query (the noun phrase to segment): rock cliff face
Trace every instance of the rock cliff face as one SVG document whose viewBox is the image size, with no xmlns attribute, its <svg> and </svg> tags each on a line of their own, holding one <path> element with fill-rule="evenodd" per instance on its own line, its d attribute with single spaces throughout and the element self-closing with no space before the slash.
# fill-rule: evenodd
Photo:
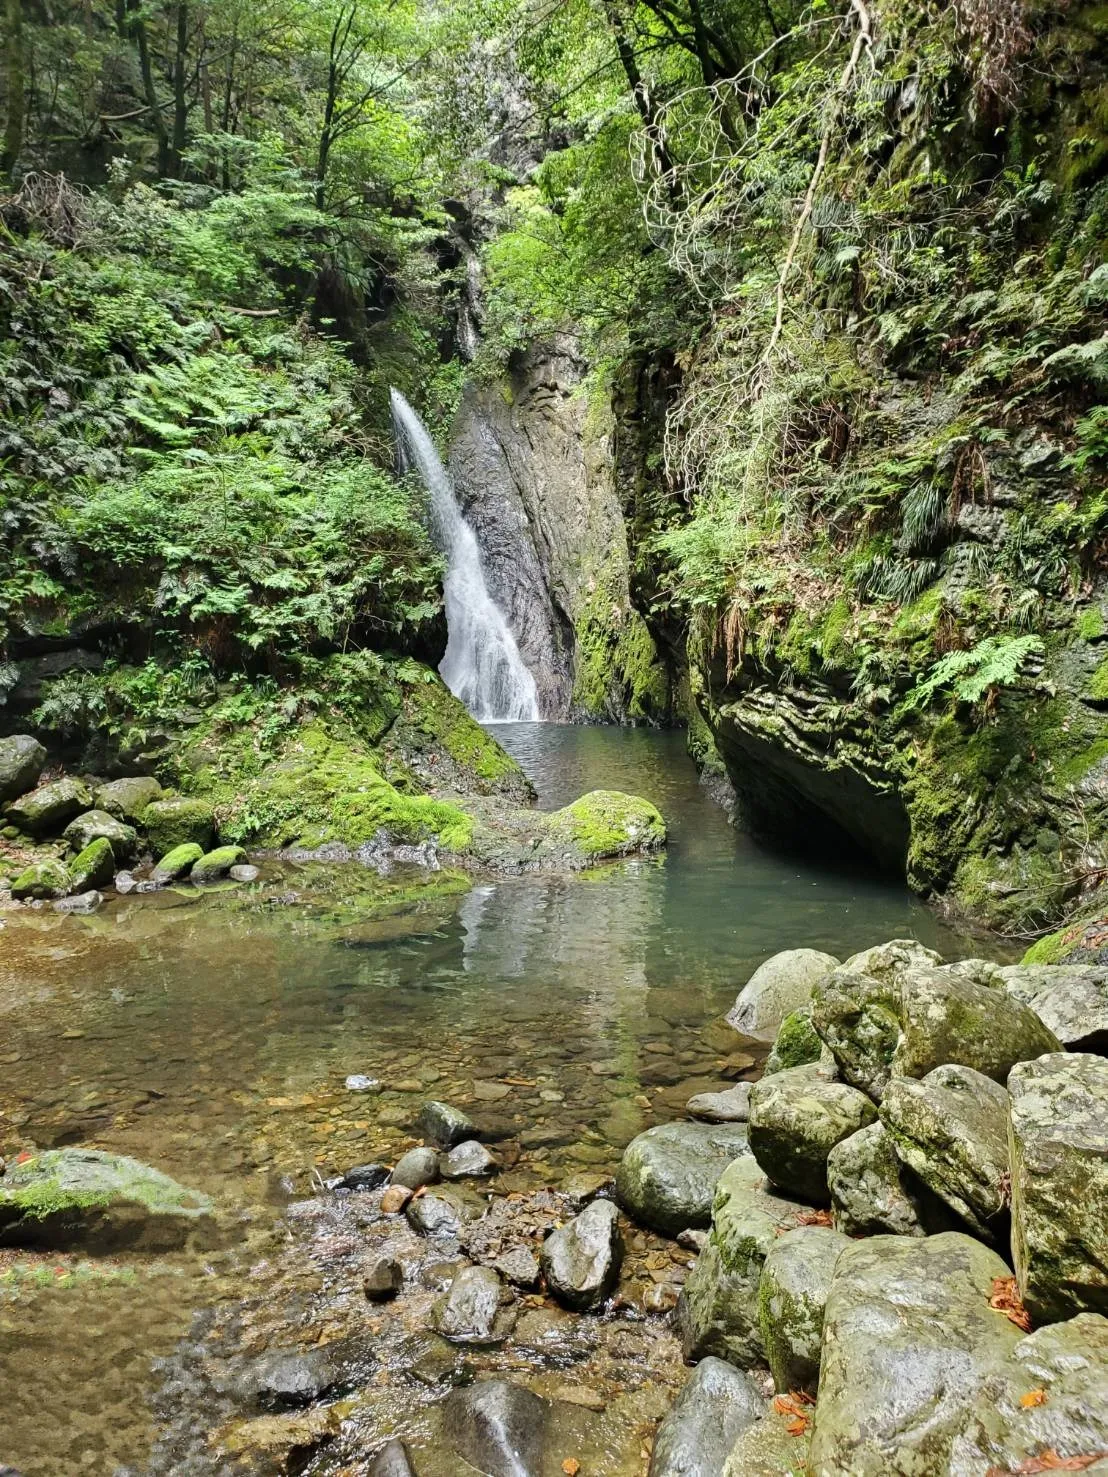
<svg viewBox="0 0 1108 1477">
<path fill-rule="evenodd" d="M 585 389 L 586 366 L 573 339 L 565 335 L 515 358 L 501 382 L 469 385 L 456 418 L 449 460 L 459 498 L 478 534 L 490 591 L 506 613 L 525 660 L 535 677 L 545 718 L 596 717 L 619 721 L 661 720 L 669 713 L 670 687 L 665 668 L 642 614 L 634 608 L 630 594 L 631 560 L 613 460 L 613 419 L 608 394 Z"/>
</svg>

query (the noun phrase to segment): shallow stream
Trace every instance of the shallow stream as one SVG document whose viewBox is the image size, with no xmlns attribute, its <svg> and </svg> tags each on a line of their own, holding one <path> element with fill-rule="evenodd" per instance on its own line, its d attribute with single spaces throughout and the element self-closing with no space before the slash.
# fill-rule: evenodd
<svg viewBox="0 0 1108 1477">
<path fill-rule="evenodd" d="M 609 1172 L 629 1138 L 652 1123 L 679 1116 L 691 1093 L 718 1087 L 747 1067 L 714 1023 L 757 963 L 782 947 L 814 946 L 841 956 L 890 937 L 912 935 L 952 957 L 989 949 L 955 935 L 902 889 L 829 858 L 818 864 L 773 856 L 736 831 L 700 786 L 678 733 L 526 724 L 495 729 L 532 777 L 544 808 L 556 808 L 590 788 L 628 788 L 656 802 L 671 828 L 667 855 L 573 878 L 538 874 L 477 880 L 413 871 L 380 879 L 356 866 L 267 867 L 259 884 L 231 891 L 182 890 L 113 900 L 94 918 L 61 917 L 49 911 L 5 915 L 0 933 L 0 1154 L 72 1143 L 132 1154 L 242 1210 L 240 1246 L 205 1258 L 181 1256 L 96 1262 L 0 1253 L 0 1457 L 29 1477 L 187 1470 L 185 1462 L 152 1455 L 164 1417 L 150 1405 L 165 1376 L 151 1367 L 184 1337 L 197 1310 L 235 1298 L 279 1243 L 281 1208 L 323 1178 L 369 1160 L 390 1160 L 414 1141 L 411 1121 L 424 1098 L 441 1097 L 494 1124 L 506 1165 L 494 1188 L 526 1192 L 582 1172 Z M 381 1092 L 348 1091 L 344 1080 L 356 1072 L 381 1080 Z"/>
</svg>

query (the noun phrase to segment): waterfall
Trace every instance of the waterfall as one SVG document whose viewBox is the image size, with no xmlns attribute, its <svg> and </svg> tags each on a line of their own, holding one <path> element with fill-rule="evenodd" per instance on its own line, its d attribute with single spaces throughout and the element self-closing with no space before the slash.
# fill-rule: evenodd
<svg viewBox="0 0 1108 1477">
<path fill-rule="evenodd" d="M 396 389 L 390 390 L 390 402 L 402 466 L 416 468 L 428 488 L 434 537 L 447 562 L 444 588 L 448 643 L 439 671 L 447 685 L 478 721 L 536 721 L 539 716 L 536 684 L 522 657 L 505 617 L 488 592 L 476 535 L 461 513 L 448 472 L 440 460 L 427 429 L 409 403 Z"/>
</svg>

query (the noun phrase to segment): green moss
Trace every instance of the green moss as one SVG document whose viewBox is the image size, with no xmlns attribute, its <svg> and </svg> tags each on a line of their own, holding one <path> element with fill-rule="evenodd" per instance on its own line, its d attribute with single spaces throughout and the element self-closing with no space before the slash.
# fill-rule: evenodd
<svg viewBox="0 0 1108 1477">
<path fill-rule="evenodd" d="M 22 872 L 14 881 L 11 889 L 13 898 L 17 900 L 42 900 L 67 896 L 73 885 L 69 871 L 62 863 L 55 860 L 45 860 L 33 864 Z"/>
<path fill-rule="evenodd" d="M 190 880 L 197 883 L 202 883 L 216 880 L 226 875 L 230 868 L 246 861 L 246 852 L 238 845 L 225 845 L 205 854 L 191 867 Z"/>
<path fill-rule="evenodd" d="M 155 881 L 164 882 L 172 881 L 188 873 L 204 854 L 202 847 L 195 843 L 186 843 L 174 848 L 163 856 L 154 870 L 153 876 Z"/>
<path fill-rule="evenodd" d="M 1105 635 L 1105 626 L 1103 617 L 1099 609 L 1094 607 L 1083 610 L 1076 622 L 1077 633 L 1083 640 L 1092 641 L 1099 639 Z"/>
<path fill-rule="evenodd" d="M 214 837 L 214 820 L 212 806 L 204 799 L 181 797 L 152 802 L 142 814 L 142 826 L 146 831 L 151 849 L 156 859 L 185 843 L 194 843 L 207 850 Z"/>
<path fill-rule="evenodd" d="M 440 742 L 457 765 L 480 780 L 493 783 L 507 779 L 520 780 L 522 772 L 517 762 L 473 719 L 460 701 L 426 668 L 416 678 L 404 682 L 404 706 L 410 721 L 426 735 Z"/>
<path fill-rule="evenodd" d="M 573 704 L 591 716 L 630 721 L 662 720 L 668 712 L 670 696 L 667 672 L 643 616 L 614 597 L 603 584 L 591 594 L 576 622 L 576 664 Z"/>
<path fill-rule="evenodd" d="M 89 843 L 69 865 L 71 884 L 74 891 L 80 892 L 103 885 L 111 881 L 115 871 L 115 860 L 111 844 L 105 837 L 98 837 Z"/>
<path fill-rule="evenodd" d="M 1088 691 L 1090 697 L 1097 701 L 1108 701 L 1108 658 L 1099 665 L 1091 679 Z"/>
<path fill-rule="evenodd" d="M 1076 785 L 1092 769 L 1108 757 L 1108 739 L 1098 739 L 1087 747 L 1071 755 L 1056 766 L 1057 776 L 1060 782 L 1067 786 Z"/>
<path fill-rule="evenodd" d="M 49 1150 L 11 1165 L 0 1183 L 0 1222 L 8 1224 L 41 1221 L 49 1217 L 110 1208 L 115 1205 L 138 1205 L 155 1214 L 200 1215 L 211 1209 L 208 1199 L 182 1186 L 164 1174 L 128 1157 L 89 1150 Z"/>
<path fill-rule="evenodd" d="M 811 1022 L 810 1009 L 800 1009 L 786 1016 L 779 1029 L 765 1067 L 765 1075 L 819 1061 L 822 1049 L 822 1043 Z"/>
<path fill-rule="evenodd" d="M 1027 950 L 1020 962 L 1027 965 L 1053 965 L 1061 962 L 1073 937 L 1073 929 L 1061 929 L 1038 940 Z"/>
<path fill-rule="evenodd" d="M 639 797 L 612 791 L 593 791 L 548 818 L 552 831 L 561 834 L 587 857 L 617 856 L 632 851 L 656 849 L 665 843 L 666 829 L 662 816 L 651 803 Z"/>
</svg>

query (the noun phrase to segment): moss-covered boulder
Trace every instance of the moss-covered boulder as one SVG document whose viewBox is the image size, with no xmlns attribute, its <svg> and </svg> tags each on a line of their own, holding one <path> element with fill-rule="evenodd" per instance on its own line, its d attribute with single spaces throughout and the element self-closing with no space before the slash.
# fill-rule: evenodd
<svg viewBox="0 0 1108 1477">
<path fill-rule="evenodd" d="M 640 797 L 615 791 L 593 791 L 549 816 L 547 824 L 555 841 L 563 840 L 578 858 L 586 862 L 657 850 L 665 844 L 666 832 L 664 820 L 655 806 Z"/>
<path fill-rule="evenodd" d="M 881 1120 L 900 1159 L 979 1236 L 991 1242 L 1007 1239 L 1008 1121 L 1009 1098 L 1004 1088 L 971 1068 L 947 1064 L 929 1073 L 921 1080 L 894 1078 L 888 1085 L 881 1107 Z"/>
<path fill-rule="evenodd" d="M 935 1068 L 948 1063 L 968 1066 L 1002 1083 L 1014 1064 L 1060 1048 L 1059 1040 L 1030 1008 L 1006 993 L 999 983 L 981 984 L 979 975 L 950 968 L 910 968 L 891 982 L 844 968 L 823 978 L 813 992 L 812 1021 L 822 1040 L 828 1045 L 845 1080 L 879 1101 L 891 1076 L 922 1077 Z"/>
<path fill-rule="evenodd" d="M 809 1225 L 784 1232 L 769 1250 L 761 1274 L 758 1299 L 759 1324 L 774 1385 L 779 1392 L 802 1391 L 815 1395 L 818 1384 L 824 1311 L 838 1257 L 851 1241 L 836 1229 Z"/>
<path fill-rule="evenodd" d="M 1084 1312 L 1108 1313 L 1108 1059 L 1085 1053 L 1049 1055 L 1017 1065 L 1009 1076 L 1012 1250 L 1022 1298 L 1035 1321 L 1057 1321 Z"/>
<path fill-rule="evenodd" d="M 804 1223 L 811 1215 L 811 1208 L 776 1194 L 752 1155 L 736 1159 L 720 1176 L 713 1205 L 710 1236 L 682 1290 L 677 1312 L 686 1359 L 696 1360 L 712 1354 L 743 1368 L 751 1368 L 765 1358 L 759 1320 L 758 1291 L 765 1258 L 781 1233 Z"/>
<path fill-rule="evenodd" d="M 100 786 L 95 790 L 93 798 L 96 807 L 132 824 L 140 824 L 147 807 L 152 803 L 163 798 L 164 792 L 159 782 L 151 776 L 136 776 L 117 779 Z"/>
<path fill-rule="evenodd" d="M 840 961 L 829 954 L 807 948 L 784 951 L 773 956 L 758 967 L 743 988 L 727 1016 L 728 1023 L 745 1035 L 769 1041 L 773 1040 L 786 1017 L 807 1007 L 816 981 L 839 966 Z"/>
<path fill-rule="evenodd" d="M 94 840 L 105 839 L 109 844 L 117 864 L 121 866 L 135 856 L 138 842 L 137 832 L 134 828 L 104 810 L 92 809 L 76 817 L 65 829 L 63 835 L 73 852 L 81 852 Z"/>
<path fill-rule="evenodd" d="M 47 1151 L 10 1163 L 0 1179 L 0 1244 L 11 1246 L 115 1250 L 127 1247 L 147 1250 L 176 1248 L 195 1237 L 209 1239 L 214 1229 L 210 1199 L 184 1187 L 166 1175 L 128 1157 L 88 1149 L 68 1148 Z"/>
<path fill-rule="evenodd" d="M 23 870 L 13 881 L 11 889 L 12 897 L 18 901 L 54 899 L 66 896 L 73 888 L 72 878 L 67 867 L 58 860 L 48 859 L 33 864 Z"/>
<path fill-rule="evenodd" d="M 13 735 L 0 738 L 0 804 L 13 800 L 31 790 L 37 783 L 47 760 L 47 751 L 39 742 L 29 735 Z"/>
<path fill-rule="evenodd" d="M 750 1150 L 767 1176 L 780 1189 L 818 1204 L 830 1204 L 827 1176 L 827 1157 L 834 1146 L 876 1119 L 876 1108 L 864 1094 L 842 1082 L 830 1081 L 817 1065 L 787 1069 L 755 1084 L 751 1091 L 749 1127 Z"/>
<path fill-rule="evenodd" d="M 175 847 L 161 858 L 153 870 L 151 878 L 157 885 L 164 886 L 187 875 L 204 855 L 203 848 L 198 843 L 190 842 Z"/>
<path fill-rule="evenodd" d="M 765 1077 L 795 1067 L 819 1062 L 824 1048 L 823 1043 L 812 1025 L 810 1004 L 785 1016 L 778 1030 L 764 1068 Z"/>
<path fill-rule="evenodd" d="M 684 1229 L 706 1226 L 710 1221 L 714 1194 L 722 1173 L 732 1161 L 749 1153 L 745 1123 L 718 1124 L 677 1122 L 658 1125 L 635 1137 L 624 1151 L 616 1181 L 617 1194 L 622 1207 L 640 1222 L 667 1235 L 675 1235 Z"/>
<path fill-rule="evenodd" d="M 174 797 L 155 801 L 148 805 L 143 813 L 142 824 L 146 831 L 150 847 L 155 857 L 160 858 L 176 847 L 189 843 L 200 845 L 204 851 L 210 850 L 215 837 L 214 807 L 206 800 L 182 797 Z"/>
<path fill-rule="evenodd" d="M 845 971 L 862 975 L 888 985 L 899 987 L 908 972 L 923 967 L 937 967 L 943 964 L 942 956 L 913 939 L 896 939 L 866 949 L 849 957 L 842 966 Z"/>
<path fill-rule="evenodd" d="M 198 884 L 210 883 L 224 878 L 232 868 L 246 861 L 246 853 L 240 846 L 226 845 L 215 849 L 205 854 L 193 864 L 189 874 L 189 880 Z"/>
<path fill-rule="evenodd" d="M 69 865 L 71 888 L 74 892 L 81 893 L 91 889 L 97 889 L 110 883 L 115 873 L 117 860 L 111 842 L 106 837 L 97 837 L 89 842 Z"/>
<path fill-rule="evenodd" d="M 1094 1314 L 1082 1314 L 1065 1322 L 1047 1325 L 1016 1344 L 1006 1361 L 986 1377 L 963 1428 L 953 1442 L 948 1470 L 950 1477 L 978 1477 L 982 1473 L 1017 1473 L 1056 1469 L 1108 1471 L 1108 1457 L 1089 1464 L 1090 1455 L 1108 1453 L 1108 1319 Z M 1044 1460 L 1046 1452 L 1053 1453 L 1047 1466 Z"/>
<path fill-rule="evenodd" d="M 91 805 L 91 796 L 85 785 L 78 779 L 68 776 L 39 787 L 9 804 L 5 813 L 9 820 L 28 833 L 37 836 L 59 831 L 78 814 L 89 809 Z"/>
<path fill-rule="evenodd" d="M 886 1234 L 905 1236 L 923 1236 L 961 1227 L 951 1211 L 900 1159 L 882 1122 L 875 1122 L 834 1146 L 828 1154 L 827 1169 L 833 1224 L 846 1235 L 853 1237 Z"/>
<path fill-rule="evenodd" d="M 1005 1263 L 982 1243 L 957 1232 L 920 1239 L 882 1236 L 850 1244 L 837 1260 L 825 1310 L 818 1403 L 815 1409 L 809 1463 L 811 1473 L 883 1477 L 887 1474 L 947 1474 L 953 1442 L 980 1401 L 983 1381 L 1008 1356 L 1023 1335 L 1002 1312 L 989 1306 L 995 1280 L 1009 1275 Z"/>
</svg>

